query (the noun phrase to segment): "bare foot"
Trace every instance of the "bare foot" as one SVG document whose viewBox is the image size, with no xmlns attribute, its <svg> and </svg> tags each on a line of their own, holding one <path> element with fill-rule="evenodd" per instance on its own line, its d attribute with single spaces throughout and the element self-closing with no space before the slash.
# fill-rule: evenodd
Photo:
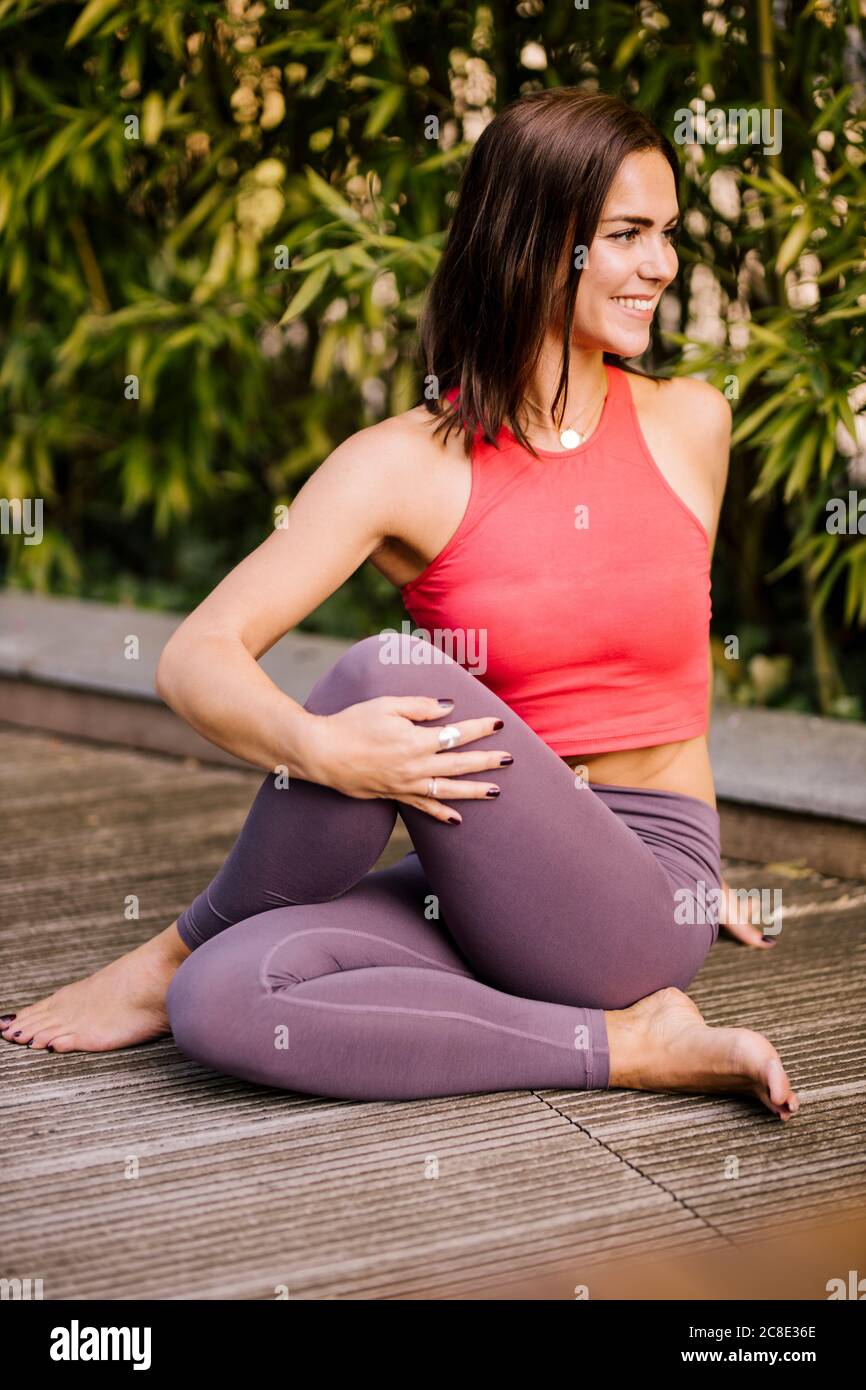
<svg viewBox="0 0 866 1390">
<path fill-rule="evenodd" d="M 666 988 L 644 998 L 626 1010 L 605 1012 L 610 1048 L 610 1086 L 653 1091 L 724 1092 L 752 1094 L 783 1120 L 790 1119 L 800 1109 L 800 1102 L 792 1088 L 776 1050 L 764 1035 L 746 1028 L 708 1027 L 693 1000 L 676 988 Z"/>
<path fill-rule="evenodd" d="M 190 954 L 173 925 L 164 932 L 86 978 L 69 985 L 18 1012 L 11 1020 L 7 1014 L 0 1017 L 0 1034 L 5 1041 L 54 1052 L 105 1051 L 122 1048 L 163 1036 L 170 1031 L 164 1002 L 169 983 L 180 963 Z"/>
</svg>

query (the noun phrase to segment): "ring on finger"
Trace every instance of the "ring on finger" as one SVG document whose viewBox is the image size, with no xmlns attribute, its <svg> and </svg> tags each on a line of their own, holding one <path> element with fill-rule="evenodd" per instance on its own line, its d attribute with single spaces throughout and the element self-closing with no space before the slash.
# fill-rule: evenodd
<svg viewBox="0 0 866 1390">
<path fill-rule="evenodd" d="M 428 785 L 428 794 L 431 799 L 437 799 L 437 779 L 434 778 L 429 780 Z"/>
<path fill-rule="evenodd" d="M 438 733 L 438 741 L 441 748 L 453 748 L 460 738 L 460 729 L 455 725 L 451 724 L 443 727 Z"/>
</svg>

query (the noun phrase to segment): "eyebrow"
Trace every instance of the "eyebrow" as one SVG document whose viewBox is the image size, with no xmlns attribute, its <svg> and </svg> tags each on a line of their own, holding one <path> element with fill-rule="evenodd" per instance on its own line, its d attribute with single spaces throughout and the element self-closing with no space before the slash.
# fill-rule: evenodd
<svg viewBox="0 0 866 1390">
<path fill-rule="evenodd" d="M 626 221 L 638 224 L 647 227 L 652 227 L 654 224 L 654 220 L 640 215 L 624 214 L 621 214 L 601 220 L 601 226 L 613 222 Z M 662 225 L 667 226 L 680 221 L 680 215 L 676 214 L 669 219 Z"/>
</svg>

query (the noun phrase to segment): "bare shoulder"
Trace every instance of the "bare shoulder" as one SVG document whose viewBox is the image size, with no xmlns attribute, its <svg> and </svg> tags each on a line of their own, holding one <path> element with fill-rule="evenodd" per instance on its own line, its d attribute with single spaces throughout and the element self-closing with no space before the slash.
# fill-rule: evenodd
<svg viewBox="0 0 866 1390">
<path fill-rule="evenodd" d="M 363 531 L 366 557 L 398 588 L 422 570 L 453 533 L 468 502 L 471 485 L 471 465 L 464 451 L 462 432 L 453 429 L 447 440 L 433 432 L 440 419 L 421 405 L 375 423 L 349 436 L 332 452 L 304 487 L 317 495 L 319 511 L 331 517 L 333 524 Z"/>
<path fill-rule="evenodd" d="M 684 456 L 700 459 L 710 473 L 716 490 L 723 490 L 727 474 L 732 421 L 731 405 L 724 394 L 710 383 L 698 378 L 676 377 L 660 381 L 634 376 L 634 398 L 643 424 L 645 417 L 656 431 L 661 431 Z"/>
<path fill-rule="evenodd" d="M 349 436 L 333 451 L 326 462 L 341 470 L 356 467 L 366 470 L 373 469 L 395 481 L 400 475 L 413 472 L 419 464 L 423 465 L 447 453 L 453 453 L 453 435 L 447 447 L 433 432 L 437 420 L 422 405 L 380 421 Z"/>
<path fill-rule="evenodd" d="M 714 544 L 727 481 L 732 411 L 725 396 L 709 383 L 693 378 L 652 379 L 629 373 L 629 383 L 644 440 L 655 463 L 673 489 L 696 515 L 710 538 L 711 551 Z"/>
<path fill-rule="evenodd" d="M 348 501 L 364 499 L 365 508 L 399 514 L 403 501 L 418 500 L 418 490 L 431 463 L 446 452 L 439 440 L 433 437 L 434 418 L 424 407 L 416 407 L 363 428 L 348 436 L 327 457 L 306 485 L 320 492 L 338 493 Z"/>
<path fill-rule="evenodd" d="M 710 383 L 698 378 L 678 377 L 661 380 L 632 376 L 635 400 L 639 407 L 668 420 L 671 425 L 688 433 L 705 437 L 708 432 L 723 438 L 730 435 L 732 416 L 730 404 L 722 392 Z"/>
</svg>

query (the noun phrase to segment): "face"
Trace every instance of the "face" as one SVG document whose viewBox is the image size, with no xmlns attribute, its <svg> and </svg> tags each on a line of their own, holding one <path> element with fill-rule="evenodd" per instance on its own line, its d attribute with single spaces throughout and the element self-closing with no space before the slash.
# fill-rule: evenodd
<svg viewBox="0 0 866 1390">
<path fill-rule="evenodd" d="M 581 274 L 575 308 L 572 341 L 575 347 L 606 350 L 627 358 L 642 354 L 647 349 L 651 323 L 662 293 L 676 275 L 678 262 L 674 244 L 680 219 L 673 175 L 666 159 L 656 151 L 645 151 L 629 155 L 622 163 L 605 204 Z"/>
</svg>

